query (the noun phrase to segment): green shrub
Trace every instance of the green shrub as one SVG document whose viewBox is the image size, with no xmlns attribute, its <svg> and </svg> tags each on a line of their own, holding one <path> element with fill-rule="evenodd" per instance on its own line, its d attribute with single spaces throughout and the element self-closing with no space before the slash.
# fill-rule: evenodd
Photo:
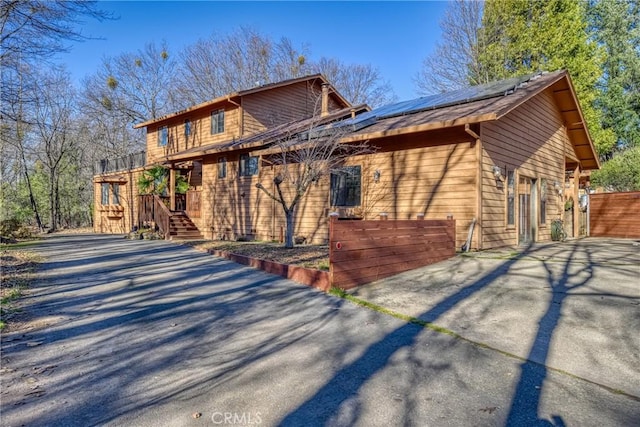
<svg viewBox="0 0 640 427">
<path fill-rule="evenodd" d="M 560 241 L 564 240 L 566 236 L 565 233 L 562 220 L 558 219 L 551 221 L 551 237 L 553 241 Z"/>
<path fill-rule="evenodd" d="M 20 225 L 19 221 L 18 220 L 14 218 L 9 218 L 11 219 L 5 219 L 1 221 L 0 222 L 0 235 L 8 237 L 12 236 L 14 231 L 16 231 Z"/>
</svg>

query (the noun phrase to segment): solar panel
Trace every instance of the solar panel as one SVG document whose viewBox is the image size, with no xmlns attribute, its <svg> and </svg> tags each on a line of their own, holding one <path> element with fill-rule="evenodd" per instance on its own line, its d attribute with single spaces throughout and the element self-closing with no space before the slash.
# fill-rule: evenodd
<svg viewBox="0 0 640 427">
<path fill-rule="evenodd" d="M 529 81 L 535 74 L 525 76 L 517 77 L 481 85 L 467 87 L 445 93 L 427 96 L 411 100 L 396 103 L 380 107 L 352 118 L 340 122 L 337 126 L 351 126 L 353 132 L 373 124 L 377 120 L 414 113 L 427 110 L 442 108 L 449 106 L 467 103 L 484 99 L 507 95 L 516 91 L 518 87 L 524 83 Z"/>
<path fill-rule="evenodd" d="M 422 97 L 383 106 L 349 119 L 317 127 L 318 130 L 347 127 L 353 132 L 367 127 L 379 120 L 399 116 L 456 105 L 502 96 L 508 95 L 514 92 L 523 84 L 541 73 L 538 73 L 474 86 L 470 86 L 449 92 Z"/>
</svg>

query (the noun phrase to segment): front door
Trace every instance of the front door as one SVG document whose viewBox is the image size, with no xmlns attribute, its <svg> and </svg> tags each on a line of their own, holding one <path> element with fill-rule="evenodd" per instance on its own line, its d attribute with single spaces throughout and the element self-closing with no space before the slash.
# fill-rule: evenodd
<svg viewBox="0 0 640 427">
<path fill-rule="evenodd" d="M 532 242 L 532 223 L 533 225 L 532 214 L 533 214 L 531 192 L 532 194 L 532 182 L 530 178 L 521 176 L 519 179 L 518 191 L 519 209 L 519 223 L 518 244 L 526 244 Z"/>
</svg>

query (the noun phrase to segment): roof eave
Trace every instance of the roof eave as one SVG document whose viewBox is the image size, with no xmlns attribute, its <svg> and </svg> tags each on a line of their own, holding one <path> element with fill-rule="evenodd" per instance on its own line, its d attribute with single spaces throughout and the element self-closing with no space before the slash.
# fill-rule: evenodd
<svg viewBox="0 0 640 427">
<path fill-rule="evenodd" d="M 198 158 L 208 155 L 238 151 L 249 150 L 266 146 L 283 137 L 286 133 L 298 133 L 303 130 L 297 129 L 290 130 L 286 127 L 294 125 L 298 122 L 292 122 L 282 126 L 283 129 L 281 133 L 271 134 L 274 129 L 268 129 L 264 131 L 265 137 L 251 142 L 231 144 L 234 141 L 229 141 L 210 145 L 191 152 L 180 152 L 163 157 L 161 161 L 170 162 L 186 160 Z M 352 107 L 348 107 L 331 113 L 324 117 L 316 117 L 317 121 L 316 125 L 343 119 L 345 117 L 351 114 L 352 110 L 359 112 L 368 109 L 366 103 Z M 314 118 L 309 118 L 299 121 L 302 122 L 313 119 Z M 252 138 L 257 135 L 252 135 L 247 138 Z M 306 129 L 306 125 L 299 125 Z"/>
<path fill-rule="evenodd" d="M 349 136 L 341 138 L 340 142 L 346 143 L 362 141 L 409 134 L 436 130 L 460 126 L 488 121 L 497 120 L 494 113 L 482 114 L 484 115 L 469 116 L 452 120 L 439 121 L 406 127 L 373 132 Z"/>
<path fill-rule="evenodd" d="M 574 129 L 573 131 L 582 130 L 584 133 L 591 155 L 577 159 L 583 169 L 587 170 L 600 169 L 600 164 L 597 154 L 584 119 L 583 113 L 577 98 L 573 84 L 567 71 L 563 70 L 562 72 L 558 73 L 557 77 L 549 81 L 542 87 L 532 92 L 525 97 L 522 97 L 519 101 L 509 105 L 496 113 L 497 119 L 500 119 L 526 103 L 533 98 L 562 80 L 566 79 L 568 87 L 570 91 L 572 100 L 580 117 L 580 125 L 581 129 Z M 567 130 L 569 137 L 574 148 L 587 145 L 587 144 L 577 144 L 575 138 L 570 137 L 572 131 Z"/>
<path fill-rule="evenodd" d="M 202 103 L 189 107 L 186 109 L 171 113 L 158 118 L 148 120 L 134 125 L 133 128 L 136 129 L 162 122 L 202 109 L 211 107 L 217 104 L 221 104 L 225 102 L 231 102 L 232 99 L 248 95 L 308 81 L 319 80 L 323 83 L 328 83 L 332 89 L 331 94 L 337 98 L 344 104 L 345 108 L 351 107 L 351 103 L 344 98 L 330 82 L 320 73 L 314 74 L 274 83 L 266 84 L 261 86 L 239 91 L 232 92 Z"/>
</svg>

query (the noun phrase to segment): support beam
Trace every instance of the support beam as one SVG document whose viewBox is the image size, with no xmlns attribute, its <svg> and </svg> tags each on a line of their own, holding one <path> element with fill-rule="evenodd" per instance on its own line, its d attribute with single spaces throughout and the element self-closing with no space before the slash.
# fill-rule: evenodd
<svg viewBox="0 0 640 427">
<path fill-rule="evenodd" d="M 170 197 L 170 210 L 175 212 L 176 208 L 175 185 L 175 183 L 176 178 L 175 175 L 176 171 L 172 165 L 169 170 L 170 174 L 169 178 L 169 189 L 168 189 Z"/>
<path fill-rule="evenodd" d="M 572 188 L 574 204 L 573 215 L 573 236 L 577 238 L 579 231 L 579 218 L 580 214 L 579 201 L 579 184 L 580 170 L 580 166 L 578 163 L 575 167 L 573 175 L 573 188 Z"/>
</svg>

